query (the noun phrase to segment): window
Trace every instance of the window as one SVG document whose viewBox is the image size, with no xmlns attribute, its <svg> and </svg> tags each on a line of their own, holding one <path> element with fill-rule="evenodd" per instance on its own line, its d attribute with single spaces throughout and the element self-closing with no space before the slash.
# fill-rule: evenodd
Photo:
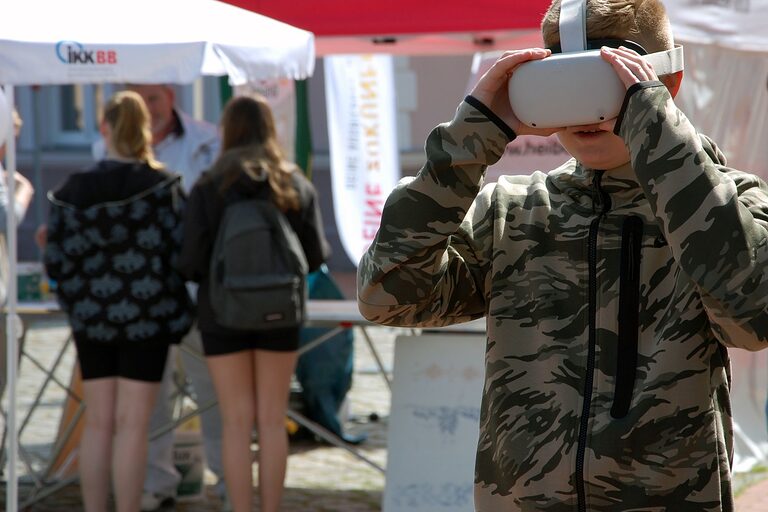
<svg viewBox="0 0 768 512">
<path fill-rule="evenodd" d="M 48 147 L 87 147 L 99 136 L 97 120 L 104 100 L 106 86 L 100 85 L 77 85 L 49 86 L 40 88 L 40 100 L 45 108 L 41 110 L 51 116 L 46 120 L 42 120 L 41 133 L 43 144 Z"/>
</svg>

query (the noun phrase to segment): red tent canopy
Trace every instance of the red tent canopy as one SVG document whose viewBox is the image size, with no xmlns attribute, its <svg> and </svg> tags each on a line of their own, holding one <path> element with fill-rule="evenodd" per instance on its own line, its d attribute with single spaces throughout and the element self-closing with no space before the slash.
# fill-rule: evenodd
<svg viewBox="0 0 768 512">
<path fill-rule="evenodd" d="M 467 1 L 445 0 L 441 1 L 387 0 L 380 1 L 318 0 L 226 0 L 227 2 L 312 32 L 317 36 L 317 54 L 383 52 L 397 54 L 453 54 L 500 49 L 509 49 L 541 44 L 538 32 L 541 18 L 551 0 L 477 0 Z"/>
</svg>

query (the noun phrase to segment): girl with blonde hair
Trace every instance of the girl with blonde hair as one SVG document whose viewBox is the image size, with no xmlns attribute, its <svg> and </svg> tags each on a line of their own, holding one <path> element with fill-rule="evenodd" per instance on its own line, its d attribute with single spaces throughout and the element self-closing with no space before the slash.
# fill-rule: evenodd
<svg viewBox="0 0 768 512">
<path fill-rule="evenodd" d="M 149 114 L 141 96 L 131 91 L 115 93 L 106 106 L 100 128 L 107 147 L 107 156 L 88 171 L 72 174 L 60 188 L 48 195 L 51 206 L 44 257 L 47 273 L 58 282 L 57 298 L 70 322 L 82 375 L 85 406 L 85 426 L 79 452 L 80 479 L 85 511 L 100 512 L 107 509 L 111 472 L 117 512 L 136 512 L 139 508 L 147 454 L 149 417 L 156 399 L 170 344 L 177 344 L 193 323 L 193 311 L 183 280 L 174 266 L 178 254 L 184 197 L 179 176 L 166 171 L 153 158 Z"/>
</svg>

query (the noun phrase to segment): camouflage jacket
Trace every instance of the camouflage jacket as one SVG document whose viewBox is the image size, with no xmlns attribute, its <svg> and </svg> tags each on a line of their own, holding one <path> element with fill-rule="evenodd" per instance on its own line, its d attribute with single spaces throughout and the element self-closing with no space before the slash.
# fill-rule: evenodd
<svg viewBox="0 0 768 512">
<path fill-rule="evenodd" d="M 441 326 L 486 316 L 487 328 L 486 369 L 475 470 L 475 505 L 477 511 L 733 511 L 730 471 L 733 449 L 727 346 L 756 350 L 768 346 L 768 234 L 768 186 L 755 176 L 725 168 L 723 155 L 691 126 L 660 82 L 648 82 L 628 95 L 616 131 L 628 146 L 632 163 L 607 172 L 586 168 L 573 159 L 551 173 L 504 177 L 481 189 L 484 170 L 502 156 L 510 130 L 474 98 L 468 97 L 451 122 L 437 127 L 426 140 L 427 162 L 415 178 L 403 179 L 386 201 L 379 233 L 358 267 L 358 301 L 363 316 L 377 323 L 400 326 Z"/>
</svg>

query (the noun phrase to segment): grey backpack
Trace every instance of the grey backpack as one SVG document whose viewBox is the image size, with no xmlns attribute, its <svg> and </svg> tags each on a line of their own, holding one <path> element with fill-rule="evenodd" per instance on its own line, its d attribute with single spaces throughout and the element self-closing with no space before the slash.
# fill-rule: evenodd
<svg viewBox="0 0 768 512">
<path fill-rule="evenodd" d="M 214 245 L 210 265 L 210 300 L 217 324 L 228 328 L 246 330 L 260 330 L 300 326 L 305 316 L 307 262 L 300 241 L 286 218 L 274 204 L 266 200 L 247 200 L 233 203 L 226 208 Z"/>
</svg>

